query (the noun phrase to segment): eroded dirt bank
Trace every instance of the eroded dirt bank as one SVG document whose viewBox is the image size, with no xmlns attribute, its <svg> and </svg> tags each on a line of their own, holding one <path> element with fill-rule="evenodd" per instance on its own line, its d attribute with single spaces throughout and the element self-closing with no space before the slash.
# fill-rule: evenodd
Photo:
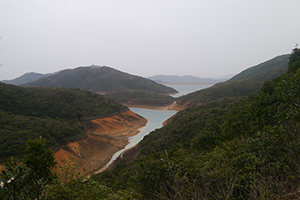
<svg viewBox="0 0 300 200">
<path fill-rule="evenodd" d="M 129 111 L 110 117 L 91 120 L 83 123 L 87 130 L 88 134 L 86 138 L 82 140 L 70 143 L 61 147 L 55 154 L 56 160 L 58 162 L 58 166 L 69 163 L 69 159 L 72 163 L 76 162 L 78 165 L 78 170 L 83 171 L 84 167 L 86 170 L 85 175 L 91 175 L 95 171 L 103 167 L 110 160 L 114 153 L 124 148 L 128 143 L 127 137 L 132 136 L 138 133 L 138 129 L 146 125 L 147 121 L 146 119 L 131 111 Z"/>
</svg>

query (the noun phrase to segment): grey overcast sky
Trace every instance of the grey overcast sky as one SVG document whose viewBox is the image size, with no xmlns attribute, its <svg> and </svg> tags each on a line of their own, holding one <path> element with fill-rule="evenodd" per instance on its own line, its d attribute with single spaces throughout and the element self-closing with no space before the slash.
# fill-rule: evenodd
<svg viewBox="0 0 300 200">
<path fill-rule="evenodd" d="M 290 53 L 296 43 L 300 43 L 300 0 L 0 0 L 0 80 L 15 78 L 27 72 L 47 73 L 80 66 L 98 65 L 111 67 L 129 73 L 146 77 L 159 74 L 172 75 L 192 75 L 200 77 L 219 77 L 230 74 L 236 74 L 247 68 L 265 61 L 279 55 Z"/>
</svg>

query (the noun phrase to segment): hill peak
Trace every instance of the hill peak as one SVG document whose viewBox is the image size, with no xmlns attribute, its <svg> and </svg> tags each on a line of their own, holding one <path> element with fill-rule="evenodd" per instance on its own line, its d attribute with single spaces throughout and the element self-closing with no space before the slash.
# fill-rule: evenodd
<svg viewBox="0 0 300 200">
<path fill-rule="evenodd" d="M 131 91 L 138 90 L 143 90 L 167 94 L 173 94 L 178 92 L 174 89 L 145 78 L 138 76 L 129 74 L 115 69 L 111 67 L 105 66 L 100 66 L 92 65 L 87 67 L 82 66 L 74 69 L 67 69 L 47 77 L 45 77 L 33 82 L 25 84 L 24 86 L 43 87 L 55 87 L 76 88 L 83 89 L 99 93 L 108 93 L 127 90 Z"/>
</svg>

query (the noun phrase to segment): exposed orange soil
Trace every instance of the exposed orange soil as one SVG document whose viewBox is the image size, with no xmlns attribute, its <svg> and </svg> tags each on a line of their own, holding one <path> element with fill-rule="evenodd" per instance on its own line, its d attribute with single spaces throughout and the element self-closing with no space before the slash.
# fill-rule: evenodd
<svg viewBox="0 0 300 200">
<path fill-rule="evenodd" d="M 70 160 L 72 164 L 73 163 L 77 162 L 79 170 L 83 172 L 84 167 L 87 171 L 83 174 L 89 175 L 101 168 L 110 160 L 114 153 L 124 148 L 128 143 L 127 137 L 132 136 L 138 133 L 138 129 L 146 125 L 147 121 L 146 119 L 142 117 L 131 111 L 125 112 L 111 117 L 96 119 L 82 123 L 88 131 L 88 136 L 84 139 L 79 141 L 73 142 L 61 147 L 55 154 L 56 160 L 58 163 L 58 167 L 64 164 L 68 164 Z"/>
<path fill-rule="evenodd" d="M 147 123 L 146 119 L 129 110 L 129 111 L 110 117 L 106 118 L 101 118 L 93 120 L 83 123 L 83 124 L 87 129 L 90 132 L 96 134 L 108 134 L 116 136 L 125 136 L 127 137 L 135 135 L 138 133 L 138 129 L 143 126 Z"/>
</svg>

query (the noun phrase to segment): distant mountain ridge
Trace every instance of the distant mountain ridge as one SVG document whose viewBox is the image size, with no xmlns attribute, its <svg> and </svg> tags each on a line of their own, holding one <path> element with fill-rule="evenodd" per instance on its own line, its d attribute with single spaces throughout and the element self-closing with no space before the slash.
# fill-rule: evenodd
<svg viewBox="0 0 300 200">
<path fill-rule="evenodd" d="M 42 73 L 28 72 L 30 73 L 26 73 L 23 75 L 14 79 L 8 80 L 3 80 L 2 82 L 7 84 L 20 85 L 28 83 L 34 81 L 38 80 L 38 79 L 52 75 L 54 73 L 40 74 Z"/>
<path fill-rule="evenodd" d="M 105 94 L 108 93 L 120 91 L 128 91 L 143 90 L 165 94 L 173 94 L 178 92 L 174 89 L 145 78 L 138 76 L 133 75 L 119 71 L 110 67 L 102 66 L 97 66 L 93 65 L 89 67 L 80 67 L 73 69 L 69 69 L 61 71 L 57 73 L 40 79 L 36 81 L 25 84 L 22 86 L 45 87 L 56 87 L 73 88 L 77 88 Z"/>
<path fill-rule="evenodd" d="M 239 98 L 254 93 L 259 90 L 265 81 L 270 81 L 286 72 L 290 55 L 281 55 L 253 67 L 248 68 L 241 73 L 235 76 L 236 80 L 231 79 L 226 81 L 215 84 L 211 87 L 193 92 L 177 98 L 171 99 L 165 96 L 160 96 L 153 99 L 153 95 L 151 93 L 143 92 L 143 98 L 141 98 L 140 93 L 113 93 L 106 96 L 111 98 L 122 104 L 132 107 L 136 106 L 143 107 L 142 104 L 146 107 L 153 108 L 157 105 L 156 110 L 160 105 L 161 109 L 167 109 L 180 110 L 197 105 L 208 103 L 212 101 L 227 98 Z M 185 81 L 182 77 L 176 76 L 157 75 L 157 76 L 148 77 L 154 80 L 166 83 L 183 83 L 183 80 L 187 84 L 193 82 L 195 83 L 193 76 L 184 76 L 189 79 Z"/>
<path fill-rule="evenodd" d="M 206 78 L 202 78 L 190 75 L 179 76 L 177 75 L 155 75 L 148 77 L 148 78 L 158 83 L 212 83 L 223 82 L 227 80 L 228 79 L 220 79 Z"/>
</svg>

